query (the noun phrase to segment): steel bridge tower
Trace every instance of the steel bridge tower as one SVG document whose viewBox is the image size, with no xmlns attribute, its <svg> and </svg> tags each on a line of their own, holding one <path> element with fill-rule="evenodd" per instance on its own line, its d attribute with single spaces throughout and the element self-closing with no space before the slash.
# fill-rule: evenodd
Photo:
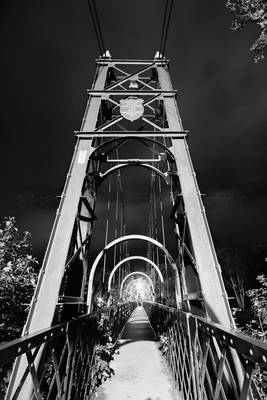
<svg viewBox="0 0 267 400">
<path fill-rule="evenodd" d="M 172 86 L 168 68 L 168 60 L 162 57 L 146 60 L 113 59 L 107 55 L 96 60 L 97 67 L 94 81 L 88 93 L 88 101 L 80 130 L 76 132 L 77 142 L 57 213 L 28 317 L 24 330 L 24 336 L 39 331 L 91 311 L 94 298 L 95 276 L 103 259 L 107 261 L 109 252 L 122 246 L 123 252 L 117 251 L 117 261 L 136 255 L 127 253 L 127 243 L 134 241 L 145 242 L 148 248 L 155 248 L 162 253 L 173 274 L 174 290 L 169 294 L 178 309 L 191 312 L 228 327 L 234 326 L 222 277 L 211 236 L 187 143 L 188 132 L 183 128 L 176 100 L 177 93 Z M 113 241 L 106 241 L 103 249 L 97 256 L 94 262 L 90 262 L 90 245 L 94 236 L 93 226 L 96 222 L 97 193 L 103 181 L 114 173 L 119 174 L 126 167 L 133 167 L 136 175 L 142 179 L 142 172 L 144 168 L 151 171 L 152 176 L 159 176 L 161 182 L 168 187 L 170 200 L 168 208 L 173 225 L 176 244 L 175 255 L 167 248 L 166 240 L 162 244 L 150 230 L 150 235 L 126 234 L 125 230 L 118 231 Z M 157 155 L 155 159 L 142 158 L 142 151 L 139 157 L 121 158 L 117 150 L 128 145 L 128 154 L 140 145 Z M 25 366 L 23 356 L 16 364 L 13 371 L 13 381 L 20 380 Z M 127 260 L 121 278 L 121 282 L 131 271 Z M 146 271 L 155 282 L 157 273 L 151 274 L 152 267 L 147 263 Z M 154 259 L 149 260 L 149 250 L 146 254 L 148 261 L 156 263 Z M 105 284 L 102 291 L 107 291 Z M 162 202 L 161 207 L 167 208 Z M 26 393 L 24 399 L 28 398 Z"/>
</svg>

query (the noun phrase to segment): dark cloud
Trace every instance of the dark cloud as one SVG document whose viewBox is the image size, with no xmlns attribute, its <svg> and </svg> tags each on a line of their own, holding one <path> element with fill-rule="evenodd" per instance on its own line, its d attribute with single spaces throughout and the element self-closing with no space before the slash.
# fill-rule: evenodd
<svg viewBox="0 0 267 400">
<path fill-rule="evenodd" d="M 242 32 L 234 33 L 230 31 L 231 17 L 225 7 L 225 1 L 216 2 L 191 0 L 183 0 L 175 3 L 166 55 L 171 59 L 170 70 L 174 86 L 178 91 L 178 101 L 185 128 L 191 131 L 189 144 L 201 191 L 207 194 L 206 208 L 216 245 L 249 246 L 263 241 L 266 236 L 266 156 L 267 92 L 266 63 L 255 65 L 248 50 L 257 33 L 255 29 L 248 27 Z M 57 204 L 50 199 L 61 193 L 74 145 L 73 130 L 79 128 L 86 100 L 85 89 L 90 86 L 95 68 L 94 59 L 99 55 L 85 0 L 81 2 L 67 0 L 29 1 L 4 1 L 1 14 L 1 31 L 0 40 L 2 52 L 1 78 L 1 197 L 0 216 L 15 215 L 23 228 L 32 231 L 36 250 L 45 248 Z M 98 6 L 106 45 L 115 57 L 153 57 L 159 43 L 164 1 L 153 0 L 129 2 L 124 0 L 98 0 Z M 133 229 L 142 230 L 147 220 L 147 206 L 139 207 L 147 196 L 147 179 L 142 185 L 136 174 L 132 173 L 124 183 L 130 191 L 127 217 Z M 105 212 L 101 202 L 98 206 L 100 219 L 105 220 Z M 142 225 L 137 226 L 136 214 L 142 217 Z"/>
</svg>

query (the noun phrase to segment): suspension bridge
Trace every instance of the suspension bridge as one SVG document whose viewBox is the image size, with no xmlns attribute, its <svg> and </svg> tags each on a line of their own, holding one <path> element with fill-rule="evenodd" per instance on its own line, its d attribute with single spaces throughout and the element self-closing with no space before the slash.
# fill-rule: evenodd
<svg viewBox="0 0 267 400">
<path fill-rule="evenodd" d="M 169 73 L 169 61 L 164 57 L 173 1 L 166 2 L 159 50 L 154 58 L 142 60 L 114 59 L 105 47 L 95 2 L 88 1 L 101 56 L 96 61 L 96 74 L 91 88 L 87 90 L 88 100 L 81 126 L 75 133 L 77 141 L 36 288 L 22 337 L 0 347 L 1 373 L 5 374 L 12 367 L 5 399 L 92 399 L 96 396 L 105 399 L 254 399 L 266 399 L 258 378 L 267 370 L 267 345 L 247 336 L 236 329 L 209 228 L 187 143 L 188 132 L 183 127 L 177 104 L 177 92 L 173 89 Z M 116 374 L 96 390 L 96 375 L 105 375 L 106 358 L 99 353 L 99 349 L 110 349 L 116 344 L 120 350 L 112 364 Z"/>
</svg>

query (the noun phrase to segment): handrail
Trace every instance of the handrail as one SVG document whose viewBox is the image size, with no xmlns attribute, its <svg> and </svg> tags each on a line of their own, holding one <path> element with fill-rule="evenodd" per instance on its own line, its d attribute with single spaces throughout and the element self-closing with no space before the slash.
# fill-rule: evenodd
<svg viewBox="0 0 267 400">
<path fill-rule="evenodd" d="M 195 315 L 163 305 L 147 302 L 144 306 L 154 330 L 161 339 L 161 347 L 179 390 L 187 398 L 189 386 L 192 393 L 190 398 L 194 400 L 200 400 L 208 398 L 213 400 L 222 399 L 260 399 L 265 400 L 267 394 L 257 381 L 257 376 L 264 372 L 267 376 L 267 344 L 248 336 L 237 330 L 228 328 Z M 243 371 L 243 376 L 240 388 L 236 382 L 236 376 L 234 358 L 238 357 Z"/>
<path fill-rule="evenodd" d="M 252 361 L 257 362 L 261 361 L 265 363 L 267 369 L 267 344 L 261 341 L 247 335 L 236 329 L 231 329 L 223 326 L 223 325 L 209 321 L 202 317 L 194 315 L 188 312 L 181 311 L 171 307 L 157 303 L 150 303 L 160 309 L 173 314 L 176 318 L 181 320 L 188 319 L 189 323 L 196 323 L 198 328 L 199 329 L 207 334 L 211 334 L 221 341 L 225 344 L 230 346 L 240 352 Z"/>
<path fill-rule="evenodd" d="M 66 393 L 70 393 L 74 390 L 73 398 L 79 398 L 81 393 L 90 392 L 91 371 L 94 363 L 94 349 L 100 339 L 96 335 L 96 322 L 100 320 L 103 315 L 106 315 L 112 328 L 112 335 L 115 342 L 129 317 L 136 306 L 136 303 L 124 303 L 119 305 L 103 308 L 98 311 L 80 316 L 67 322 L 52 327 L 11 341 L 0 345 L 0 382 L 2 383 L 8 374 L 12 362 L 20 357 L 24 357 L 27 361 L 27 367 L 22 378 L 17 387 L 13 385 L 14 381 L 9 383 L 9 387 L 6 394 L 6 400 L 20 398 L 23 386 L 27 379 L 31 379 L 32 383 L 33 399 L 46 399 L 52 391 L 60 399 L 64 393 L 64 399 L 68 398 Z M 42 360 L 39 366 L 35 366 L 35 360 L 39 352 L 44 347 Z M 81 387 L 80 378 L 83 374 L 87 376 L 88 383 L 86 388 Z M 81 359 L 85 360 L 81 363 Z"/>
<path fill-rule="evenodd" d="M 85 314 L 78 317 L 69 321 L 35 333 L 18 338 L 6 343 L 0 344 L 0 365 L 14 360 L 18 356 L 40 345 L 44 344 L 53 339 L 59 338 L 67 333 L 69 329 L 76 327 L 82 322 L 93 319 L 98 317 L 102 314 L 116 309 L 118 307 L 115 305 L 103 308 L 90 314 Z"/>
</svg>

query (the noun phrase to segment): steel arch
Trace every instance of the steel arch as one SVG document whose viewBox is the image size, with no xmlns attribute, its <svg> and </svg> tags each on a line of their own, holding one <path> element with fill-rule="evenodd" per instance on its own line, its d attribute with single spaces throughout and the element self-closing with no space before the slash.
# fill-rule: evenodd
<svg viewBox="0 0 267 400">
<path fill-rule="evenodd" d="M 135 271 L 131 273 L 126 276 L 125 277 L 122 282 L 121 284 L 120 291 L 120 299 L 122 296 L 122 292 L 123 286 L 127 279 L 131 276 L 137 274 L 144 276 L 148 279 L 153 289 L 153 292 L 155 292 L 154 285 L 152 279 L 147 274 L 140 271 Z M 134 281 L 129 282 L 131 283 Z"/>
<path fill-rule="evenodd" d="M 126 137 L 120 138 L 116 138 L 110 139 L 106 141 L 94 149 L 91 154 L 90 157 L 91 158 L 95 157 L 98 152 L 102 150 L 106 146 L 114 142 L 122 142 L 121 144 L 125 141 L 132 140 L 136 140 L 140 142 L 145 142 L 145 141 L 157 144 L 158 145 L 164 149 L 168 154 L 171 158 L 173 162 L 175 159 L 173 152 L 164 144 L 154 139 L 147 137 L 148 138 L 144 137 L 141 138 L 137 136 L 131 135 Z"/>
<path fill-rule="evenodd" d="M 106 252 L 116 245 L 124 241 L 133 240 L 139 240 L 151 243 L 157 247 L 164 252 L 174 272 L 175 276 L 175 293 L 176 297 L 177 307 L 179 307 L 181 300 L 180 282 L 179 277 L 177 266 L 173 258 L 167 249 L 161 243 L 154 239 L 147 236 L 141 235 L 137 235 L 131 234 L 133 235 L 129 235 L 123 236 L 114 240 L 105 246 L 100 252 L 97 256 L 91 268 L 89 276 L 88 288 L 87 301 L 88 313 L 90 313 L 91 309 L 92 296 L 93 292 L 93 282 L 95 271 L 100 261 L 105 253 Z"/>
<path fill-rule="evenodd" d="M 158 266 L 151 260 L 145 257 L 141 256 L 129 256 L 122 260 L 117 264 L 115 266 L 111 272 L 109 277 L 108 284 L 108 292 L 110 292 L 112 279 L 116 271 L 120 266 L 128 261 L 135 260 L 135 259 L 140 260 L 142 260 L 150 264 L 154 267 L 158 274 L 162 283 L 163 283 L 164 280 L 161 272 Z"/>
<path fill-rule="evenodd" d="M 136 162 L 131 162 L 133 163 L 126 164 L 122 163 L 124 164 L 117 165 L 111 168 L 101 175 L 100 174 L 100 178 L 101 182 L 110 174 L 117 170 L 128 167 L 142 167 L 151 170 L 161 177 L 164 181 L 166 185 L 169 185 L 168 176 L 155 167 L 149 164 Z"/>
</svg>

